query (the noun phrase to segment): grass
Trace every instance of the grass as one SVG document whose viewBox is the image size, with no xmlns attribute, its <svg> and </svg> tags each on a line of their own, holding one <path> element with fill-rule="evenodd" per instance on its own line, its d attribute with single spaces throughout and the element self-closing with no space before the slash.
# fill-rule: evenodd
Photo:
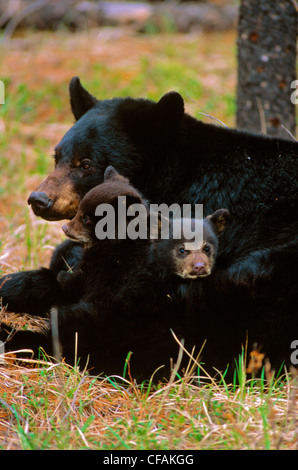
<svg viewBox="0 0 298 470">
<path fill-rule="evenodd" d="M 106 450 L 162 450 L 166 449 L 191 451 L 195 450 L 262 449 L 297 449 L 297 403 L 295 399 L 298 383 L 287 375 L 267 383 L 262 380 L 246 380 L 237 386 L 224 383 L 218 385 L 215 381 L 206 379 L 199 387 L 190 383 L 187 376 L 155 387 L 118 378 L 93 377 L 63 363 L 55 363 L 45 358 L 39 362 L 29 360 L 31 368 L 10 363 L 5 367 L 0 367 L 1 386 L 0 409 L 0 449 L 46 450 L 50 449 L 63 450 L 85 449 Z"/>
<path fill-rule="evenodd" d="M 230 126 L 234 126 L 236 69 L 235 50 L 235 32 L 220 33 L 145 35 L 111 29 L 104 29 L 73 34 L 28 32 L 3 45 L 0 50 L 0 78 L 5 84 L 5 104 L 0 107 L 0 274 L 47 265 L 55 245 L 62 240 L 61 222 L 49 223 L 33 216 L 26 202 L 29 193 L 36 188 L 53 167 L 51 156 L 54 147 L 72 123 L 67 87 L 71 76 L 79 75 L 90 92 L 102 99 L 114 96 L 143 96 L 158 100 L 167 91 L 174 89 L 183 94 L 187 112 L 210 123 L 209 114 Z M 286 374 L 272 379 L 264 369 L 262 379 L 254 380 L 248 375 L 242 358 L 238 362 L 237 381 L 226 383 L 224 377 L 216 381 L 204 376 L 203 369 L 195 366 L 192 373 L 200 375 L 199 387 L 190 380 L 191 371 L 179 379 L 174 373 L 167 383 L 155 385 L 151 383 L 136 384 L 130 376 L 127 363 L 123 367 L 123 378 L 105 377 L 92 377 L 91 373 L 73 368 L 64 363 L 55 363 L 45 356 L 39 361 L 28 361 L 21 364 L 12 359 L 0 365 L 0 449 L 55 449 L 146 450 L 255 449 L 297 449 L 297 377 Z M 38 329 L 43 326 L 42 320 L 8 313 L 1 309 L 1 318 L 21 328 Z"/>
</svg>

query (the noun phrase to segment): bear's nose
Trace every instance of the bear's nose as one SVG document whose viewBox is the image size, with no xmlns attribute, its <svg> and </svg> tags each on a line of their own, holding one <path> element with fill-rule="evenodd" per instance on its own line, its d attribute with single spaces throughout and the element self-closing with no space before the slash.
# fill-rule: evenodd
<svg viewBox="0 0 298 470">
<path fill-rule="evenodd" d="M 41 210 L 44 209 L 48 209 L 52 204 L 52 200 L 43 192 L 39 192 L 33 191 L 30 195 L 28 199 L 28 204 L 33 206 L 33 208 Z"/>
<path fill-rule="evenodd" d="M 67 225 L 63 225 L 62 228 L 62 229 L 65 234 L 66 235 L 67 235 L 69 230 Z"/>
<path fill-rule="evenodd" d="M 206 271 L 205 264 L 201 262 L 196 263 L 193 267 L 193 269 L 196 273 L 201 274 L 206 274 Z"/>
</svg>

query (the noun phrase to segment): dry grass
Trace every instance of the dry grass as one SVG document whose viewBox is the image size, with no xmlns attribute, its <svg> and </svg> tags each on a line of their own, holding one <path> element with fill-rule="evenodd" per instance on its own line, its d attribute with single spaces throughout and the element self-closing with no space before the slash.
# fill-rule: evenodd
<svg viewBox="0 0 298 470">
<path fill-rule="evenodd" d="M 91 376 L 61 363 L 53 363 L 46 358 L 41 362 L 30 361 L 23 367 L 12 362 L 0 367 L 0 448 L 11 449 L 68 449 L 153 450 L 170 449 L 174 450 L 229 449 L 297 449 L 297 377 L 291 380 L 286 379 L 266 388 L 247 382 L 238 387 L 219 386 L 214 381 L 197 386 L 190 384 L 188 378 L 179 380 L 153 388 L 113 377 L 105 378 Z"/>
</svg>

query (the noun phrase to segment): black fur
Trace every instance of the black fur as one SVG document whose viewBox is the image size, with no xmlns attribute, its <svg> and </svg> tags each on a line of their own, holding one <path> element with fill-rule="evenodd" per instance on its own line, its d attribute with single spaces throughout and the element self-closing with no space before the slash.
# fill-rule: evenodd
<svg viewBox="0 0 298 470">
<path fill-rule="evenodd" d="M 194 282 L 190 283 L 194 288 L 192 297 L 207 298 L 208 309 L 204 309 L 201 300 L 195 302 L 199 322 L 207 316 L 213 320 L 206 327 L 206 336 L 213 336 L 218 330 L 228 344 L 231 333 L 235 344 L 244 341 L 247 328 L 251 343 L 258 339 L 269 354 L 288 359 L 290 352 L 290 344 L 297 332 L 297 231 L 297 189 L 298 143 L 260 136 L 203 123 L 184 113 L 182 97 L 174 92 L 167 94 L 157 103 L 143 99 L 119 98 L 104 101 L 96 100 L 82 86 L 78 78 L 73 78 L 70 87 L 72 109 L 77 121 L 56 147 L 55 170 L 29 200 L 35 213 L 49 220 L 70 218 L 75 215 L 79 200 L 93 187 L 102 181 L 105 168 L 111 164 L 122 174 L 128 177 L 133 185 L 152 203 L 204 204 L 205 216 L 222 207 L 227 208 L 231 215 L 231 222 L 222 236 L 216 265 L 212 278 L 199 287 Z M 21 295 L 16 298 L 6 282 L 0 291 L 9 309 L 24 310 Z M 74 258 L 67 243 L 68 256 L 64 256 L 62 247 L 59 251 L 60 259 Z M 43 271 L 46 280 L 58 273 L 55 267 L 51 272 Z M 25 273 L 20 279 L 20 293 L 27 282 Z M 275 343 L 273 348 L 266 346 L 268 337 Z M 64 201 L 68 198 L 67 211 L 62 202 L 61 193 Z M 49 291 L 45 290 L 44 300 L 46 306 Z M 148 327 L 149 318 L 144 318 L 144 327 Z M 60 260 L 55 266 L 61 267 Z"/>
</svg>

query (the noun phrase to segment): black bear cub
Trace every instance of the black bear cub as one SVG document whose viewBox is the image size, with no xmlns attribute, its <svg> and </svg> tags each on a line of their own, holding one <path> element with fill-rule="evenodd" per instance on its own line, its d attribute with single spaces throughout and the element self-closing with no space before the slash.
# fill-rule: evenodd
<svg viewBox="0 0 298 470">
<path fill-rule="evenodd" d="M 136 355 L 137 361 L 133 361 L 133 372 L 139 377 L 148 372 L 147 365 L 142 371 L 142 359 L 148 355 L 146 351 L 147 324 L 148 318 L 143 317 L 146 300 L 142 306 L 131 303 L 129 309 L 125 309 L 125 302 L 121 300 L 127 286 L 133 285 L 135 291 L 141 290 L 142 273 L 146 271 L 146 263 L 150 239 L 134 239 L 119 237 L 117 227 L 119 204 L 119 198 L 124 197 L 128 207 L 135 203 L 143 206 L 147 218 L 147 202 L 139 192 L 130 185 L 129 181 L 110 166 L 105 171 L 103 183 L 90 190 L 81 201 L 76 216 L 62 229 L 69 238 L 84 245 L 80 262 L 73 272 L 61 271 L 57 276 L 65 301 L 56 305 L 58 311 L 59 337 L 62 353 L 67 362 L 73 363 L 76 356 L 83 368 L 86 363 L 93 373 L 122 374 L 127 354 L 132 350 Z M 97 225 L 102 219 L 97 212 L 97 208 L 104 205 L 114 209 L 115 217 L 114 224 L 115 232 L 108 237 L 98 238 Z M 78 335 L 77 351 L 74 347 L 76 334 Z M 124 223 L 130 222 L 128 217 Z"/>
<path fill-rule="evenodd" d="M 118 238 L 97 239 L 96 230 L 96 208 L 101 204 L 109 204 L 118 208 L 118 196 L 125 196 L 130 204 L 135 202 L 145 205 L 146 211 L 144 222 L 148 222 L 149 206 L 147 202 L 137 190 L 131 186 L 128 180 L 116 172 L 112 167 L 107 167 L 104 178 L 104 183 L 90 190 L 81 202 L 76 216 L 63 229 L 68 238 L 84 244 L 82 261 L 74 273 L 61 272 L 57 277 L 66 297 L 73 296 L 74 303 L 58 306 L 62 345 L 65 353 L 74 325 L 79 331 L 79 355 L 84 362 L 89 354 L 91 363 L 97 371 L 120 374 L 127 355 L 132 350 L 132 372 L 138 378 L 148 378 L 161 364 L 170 364 L 170 357 L 175 358 L 178 353 L 178 346 L 170 332 L 171 328 L 181 337 L 185 337 L 192 348 L 195 344 L 196 338 L 194 324 L 199 324 L 196 311 L 185 313 L 180 307 L 186 307 L 186 302 L 167 304 L 165 294 L 168 288 L 167 278 L 174 275 L 178 280 L 182 278 L 186 280 L 207 276 L 211 273 L 218 245 L 218 236 L 223 230 L 228 217 L 228 211 L 221 209 L 199 223 L 203 224 L 203 238 L 195 250 L 187 250 L 189 239 L 182 237 L 174 240 L 172 228 L 177 223 L 183 226 L 184 218 L 170 222 L 169 238 L 162 240 Z M 185 320 L 188 315 L 194 320 L 189 323 Z M 166 367 L 162 373 L 168 375 L 169 371 Z M 164 277 L 164 269 L 168 271 Z"/>
<path fill-rule="evenodd" d="M 212 214 L 208 216 L 201 221 L 192 219 L 173 219 L 170 223 L 170 236 L 152 243 L 150 251 L 151 259 L 151 266 L 158 266 L 160 271 L 163 271 L 165 276 L 174 275 L 186 280 L 203 278 L 209 276 L 212 272 L 215 263 L 218 250 L 219 241 L 219 237 L 225 229 L 230 217 L 229 211 L 225 209 L 219 209 Z M 190 238 L 184 235 L 183 229 L 187 223 L 192 230 L 192 234 L 195 234 L 195 223 L 200 223 L 202 231 L 201 239 Z M 179 226 L 181 237 L 174 236 L 176 226 Z"/>
<path fill-rule="evenodd" d="M 128 277 L 128 273 L 130 269 L 136 270 L 144 264 L 141 260 L 146 260 L 147 240 L 141 240 L 139 244 L 137 240 L 131 240 L 127 237 L 119 239 L 117 225 L 119 221 L 117 210 L 120 196 L 125 197 L 125 203 L 129 206 L 133 204 L 141 204 L 145 209 L 145 217 L 147 217 L 147 211 L 148 203 L 138 191 L 130 185 L 129 180 L 118 173 L 113 167 L 109 166 L 105 171 L 103 183 L 90 190 L 81 201 L 76 216 L 67 224 L 61 227 L 68 238 L 83 245 L 83 253 L 81 261 L 73 273 L 64 271 L 60 271 L 57 278 L 65 293 L 69 291 L 69 293 L 73 292 L 74 282 L 80 287 L 81 295 L 85 298 L 90 294 L 96 303 L 102 300 L 98 294 L 99 290 L 94 288 L 97 283 L 101 290 L 108 277 L 113 279 L 112 284 L 116 295 L 117 288 L 123 287 Z M 96 209 L 101 205 L 110 206 L 115 216 L 111 222 L 114 229 L 112 233 L 104 232 L 102 237 L 98 237 L 96 226 L 100 219 Z M 122 222 L 126 224 L 130 220 L 127 216 Z M 107 291 L 104 295 L 106 302 L 105 307 L 107 307 Z M 140 249 L 141 259 L 137 258 Z M 106 261 L 107 265 L 103 268 Z"/>
<path fill-rule="evenodd" d="M 225 209 L 219 209 L 212 214 L 206 217 L 203 221 L 203 239 L 192 249 L 188 249 L 189 242 L 186 239 L 176 240 L 172 238 L 168 241 L 172 246 L 172 253 L 176 274 L 185 279 L 193 279 L 205 277 L 211 274 L 215 261 L 218 249 L 218 237 L 223 231 L 229 218 L 229 212 Z"/>
</svg>

